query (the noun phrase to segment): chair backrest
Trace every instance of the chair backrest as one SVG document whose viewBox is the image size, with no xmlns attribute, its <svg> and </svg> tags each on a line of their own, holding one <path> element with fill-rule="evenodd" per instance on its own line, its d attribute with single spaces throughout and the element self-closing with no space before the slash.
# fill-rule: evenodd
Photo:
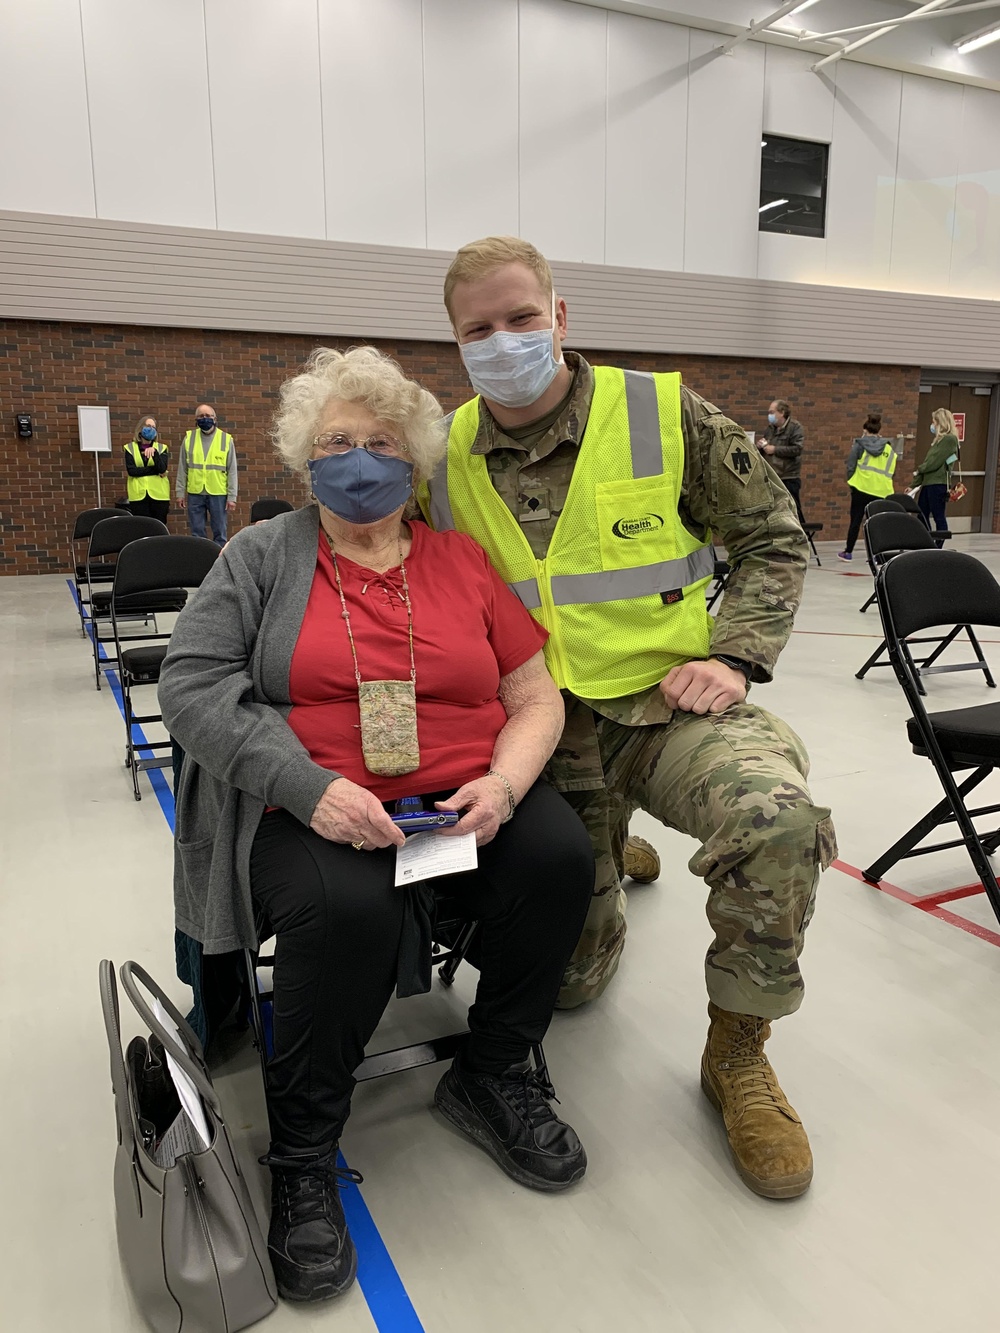
<svg viewBox="0 0 1000 1333">
<path fill-rule="evenodd" d="M 103 507 L 86 510 L 77 515 L 72 534 L 71 541 L 75 542 L 90 537 L 96 524 L 104 519 L 122 517 L 126 516 L 120 509 Z"/>
<path fill-rule="evenodd" d="M 970 624 L 1000 626 L 1000 585 L 985 565 L 967 553 L 935 549 L 907 551 L 892 559 L 881 572 L 876 587 L 887 638 L 891 645 L 893 634 L 901 640 L 926 628 Z"/>
<path fill-rule="evenodd" d="M 152 536 L 167 535 L 168 531 L 165 524 L 154 518 L 123 515 L 119 517 L 103 519 L 96 524 L 91 534 L 88 556 L 88 560 L 101 556 L 119 553 L 129 542 Z"/>
<path fill-rule="evenodd" d="M 203 582 L 221 551 L 217 544 L 205 538 L 180 535 L 157 535 L 134 541 L 122 549 L 117 562 L 113 592 L 114 600 L 128 595 L 170 588 L 196 588 Z"/>
<path fill-rule="evenodd" d="M 269 520 L 282 513 L 294 511 L 294 506 L 286 500 L 264 496 L 253 503 L 250 513 L 250 523 L 252 524 L 260 521 Z"/>
<path fill-rule="evenodd" d="M 882 557 L 891 552 L 938 549 L 927 529 L 917 519 L 901 510 L 895 512 L 884 512 L 872 515 L 867 521 L 865 529 L 865 543 L 871 557 Z"/>
<path fill-rule="evenodd" d="M 930 525 L 927 516 L 924 514 L 915 498 L 905 493 L 900 493 L 895 496 L 897 501 L 907 513 L 914 515 L 929 531 Z"/>
<path fill-rule="evenodd" d="M 884 513 L 895 513 L 903 511 L 903 507 L 896 496 L 871 500 L 865 507 L 864 515 L 866 523 L 874 515 Z"/>
</svg>

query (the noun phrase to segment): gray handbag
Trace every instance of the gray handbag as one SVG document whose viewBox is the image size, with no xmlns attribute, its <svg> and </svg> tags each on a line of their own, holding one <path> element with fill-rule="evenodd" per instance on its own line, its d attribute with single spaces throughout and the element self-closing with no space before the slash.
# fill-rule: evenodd
<svg viewBox="0 0 1000 1333">
<path fill-rule="evenodd" d="M 266 1245 L 197 1037 L 171 1001 L 139 965 L 127 961 L 119 971 L 123 988 L 152 1035 L 134 1037 L 123 1059 L 116 982 L 111 961 L 100 962 L 101 999 L 109 1046 L 118 1135 L 114 1180 L 118 1242 L 123 1266 L 138 1306 L 157 1333 L 235 1333 L 269 1314 L 278 1301 Z M 207 1148 L 185 1111 L 165 1058 L 167 1050 L 193 1086 L 204 1113 L 209 1142 Z M 155 1014 L 137 987 L 137 980 L 161 1006 L 178 1031 L 172 1032 Z"/>
</svg>

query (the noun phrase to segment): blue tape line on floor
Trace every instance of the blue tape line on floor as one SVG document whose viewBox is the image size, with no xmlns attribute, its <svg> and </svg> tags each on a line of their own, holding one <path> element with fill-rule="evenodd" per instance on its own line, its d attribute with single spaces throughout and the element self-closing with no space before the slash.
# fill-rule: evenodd
<svg viewBox="0 0 1000 1333">
<path fill-rule="evenodd" d="M 380 1333 L 424 1333 L 423 1327 L 406 1292 L 401 1279 L 361 1193 L 355 1184 L 344 1186 L 342 1197 L 345 1216 L 358 1253 L 358 1281 L 372 1317 Z M 161 769 L 145 770 L 172 834 L 174 830 L 175 810 L 172 790 Z M 117 673 L 112 670 L 105 674 L 123 719 L 125 715 L 123 695 Z M 138 724 L 133 724 L 133 739 L 137 745 L 147 745 L 148 741 Z M 270 1012 L 265 1015 L 266 1042 L 270 1045 Z M 72 580 L 66 579 L 71 594 L 79 607 L 76 590 Z M 109 660 L 103 646 L 98 642 L 98 652 L 102 660 Z M 342 1167 L 348 1166 L 340 1153 L 337 1160 Z M 88 622 L 88 633 L 94 633 Z"/>
</svg>

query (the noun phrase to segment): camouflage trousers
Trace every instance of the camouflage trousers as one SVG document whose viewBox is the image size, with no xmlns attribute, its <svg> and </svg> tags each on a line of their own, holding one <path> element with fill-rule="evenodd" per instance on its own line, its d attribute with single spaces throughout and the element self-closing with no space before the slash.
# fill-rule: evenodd
<svg viewBox="0 0 1000 1333">
<path fill-rule="evenodd" d="M 820 875 L 837 854 L 830 810 L 814 805 L 806 784 L 808 761 L 804 746 L 792 729 L 772 714 L 749 704 L 734 705 L 719 715 L 700 716 L 677 711 L 669 722 L 631 727 L 600 715 L 574 699 L 568 710 L 567 729 L 546 774 L 587 825 L 598 858 L 595 893 L 581 939 L 564 975 L 558 1006 L 569 1009 L 601 995 L 618 969 L 626 932 L 622 878 L 629 817 L 639 808 L 700 843 L 688 867 L 708 885 L 707 915 L 715 937 L 705 960 L 708 995 L 720 1008 L 773 1019 L 796 1011 L 804 995 L 799 961 Z"/>
</svg>

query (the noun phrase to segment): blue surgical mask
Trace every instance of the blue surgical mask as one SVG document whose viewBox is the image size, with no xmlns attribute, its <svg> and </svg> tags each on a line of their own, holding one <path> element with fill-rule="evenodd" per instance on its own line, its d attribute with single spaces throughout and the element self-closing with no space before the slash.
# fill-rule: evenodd
<svg viewBox="0 0 1000 1333">
<path fill-rule="evenodd" d="M 358 446 L 342 454 L 325 456 L 308 461 L 313 495 L 324 506 L 346 522 L 359 525 L 374 523 L 396 511 L 405 504 L 413 489 L 413 464 L 401 458 L 377 456 Z"/>
<path fill-rule="evenodd" d="M 196 417 L 196 423 L 202 431 L 208 433 L 214 430 L 217 424 L 214 418 L 204 416 Z"/>
<path fill-rule="evenodd" d="M 936 425 L 932 423 L 930 426 L 930 433 L 933 435 L 937 433 L 937 429 Z"/>
<path fill-rule="evenodd" d="M 525 407 L 537 401 L 551 385 L 564 359 L 555 355 L 555 296 L 553 291 L 552 325 L 546 329 L 521 332 L 498 331 L 486 339 L 461 345 L 459 351 L 473 389 L 487 399 L 509 408 Z"/>
<path fill-rule="evenodd" d="M 777 423 L 777 415 L 774 413 L 768 413 L 768 421 L 771 426 L 775 426 Z"/>
<path fill-rule="evenodd" d="M 141 439 L 151 442 L 155 440 L 157 435 L 156 429 L 145 425 L 140 432 Z"/>
</svg>

